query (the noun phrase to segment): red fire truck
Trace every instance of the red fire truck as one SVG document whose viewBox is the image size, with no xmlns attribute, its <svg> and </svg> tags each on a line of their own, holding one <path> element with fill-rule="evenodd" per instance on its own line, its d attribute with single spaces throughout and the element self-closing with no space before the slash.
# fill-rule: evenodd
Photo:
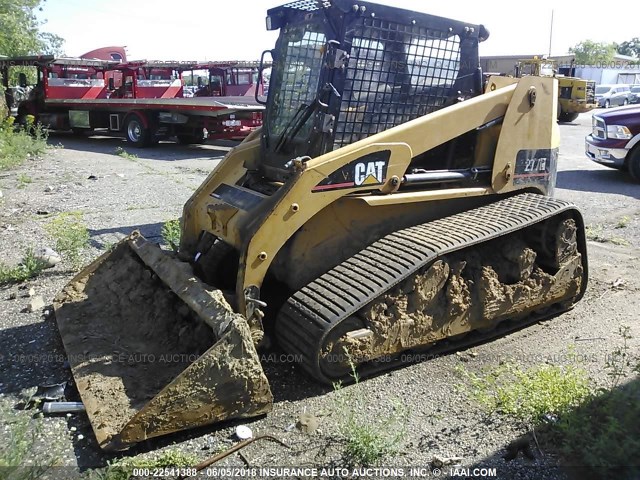
<svg viewBox="0 0 640 480">
<path fill-rule="evenodd" d="M 71 129 L 78 132 L 100 129 L 123 133 L 130 144 L 139 147 L 151 146 L 160 139 L 174 136 L 182 143 L 201 143 L 207 138 L 229 138 L 245 136 L 251 131 L 262 124 L 262 107 L 252 95 L 233 95 L 185 98 L 183 94 L 183 72 L 196 69 L 201 65 L 197 62 L 130 61 L 126 62 L 72 58 L 56 58 L 49 56 L 0 58 L 0 69 L 6 86 L 9 68 L 13 66 L 31 66 L 37 68 L 37 81 L 26 99 L 18 105 L 17 115 L 19 121 L 32 114 L 40 123 L 53 129 Z M 27 87 L 25 74 L 19 75 L 21 87 Z"/>
</svg>

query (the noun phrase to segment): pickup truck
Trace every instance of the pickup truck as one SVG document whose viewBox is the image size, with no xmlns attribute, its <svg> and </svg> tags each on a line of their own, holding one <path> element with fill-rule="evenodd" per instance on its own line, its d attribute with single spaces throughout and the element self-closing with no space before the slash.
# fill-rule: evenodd
<svg viewBox="0 0 640 480">
<path fill-rule="evenodd" d="M 592 133 L 585 138 L 585 152 L 587 157 L 596 162 L 608 167 L 627 170 L 636 181 L 640 181 L 640 106 L 624 107 L 592 114 Z"/>
</svg>

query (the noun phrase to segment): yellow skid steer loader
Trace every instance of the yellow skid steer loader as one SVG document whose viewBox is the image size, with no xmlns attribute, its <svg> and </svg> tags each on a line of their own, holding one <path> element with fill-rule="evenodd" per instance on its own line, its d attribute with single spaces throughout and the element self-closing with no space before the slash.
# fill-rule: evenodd
<svg viewBox="0 0 640 480">
<path fill-rule="evenodd" d="M 275 47 L 263 127 L 227 154 L 184 206 L 179 254 L 167 253 L 135 232 L 79 273 L 55 299 L 56 316 L 75 379 L 100 446 L 120 450 L 145 439 L 197 426 L 270 412 L 272 397 L 257 351 L 265 347 L 278 348 L 297 359 L 301 369 L 324 384 L 348 378 L 354 366 L 362 376 L 402 364 L 407 352 L 434 348 L 465 335 L 493 335 L 566 310 L 582 297 L 588 280 L 583 219 L 575 207 L 551 196 L 556 181 L 559 135 L 556 123 L 557 79 L 544 77 L 492 78 L 483 86 L 477 45 L 488 37 L 487 29 L 478 25 L 370 3 L 339 0 L 298 0 L 268 11 L 267 29 L 281 31 Z"/>
</svg>

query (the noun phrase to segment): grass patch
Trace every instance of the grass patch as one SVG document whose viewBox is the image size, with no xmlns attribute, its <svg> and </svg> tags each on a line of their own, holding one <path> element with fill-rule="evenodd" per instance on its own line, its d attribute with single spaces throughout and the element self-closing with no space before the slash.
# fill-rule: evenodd
<svg viewBox="0 0 640 480">
<path fill-rule="evenodd" d="M 50 236 L 54 239 L 57 252 L 66 257 L 74 268 L 78 268 L 81 264 L 81 251 L 89 245 L 89 233 L 82 216 L 82 212 L 66 212 L 58 215 L 50 223 L 46 225 L 46 229 Z"/>
<path fill-rule="evenodd" d="M 181 230 L 180 219 L 173 219 L 175 220 L 170 220 L 164 223 L 162 229 L 161 233 L 163 241 L 166 245 L 170 246 L 173 250 L 177 252 L 180 244 L 181 234 Z"/>
<path fill-rule="evenodd" d="M 33 124 L 33 117 L 29 117 L 27 125 L 23 128 L 16 129 L 14 125 L 14 117 L 9 117 L 0 124 L 0 170 L 6 170 L 20 165 L 26 158 L 40 155 L 46 150 L 47 146 L 46 140 L 48 135 L 46 131 L 42 126 Z"/>
<path fill-rule="evenodd" d="M 115 154 L 123 158 L 128 159 L 136 159 L 139 157 L 135 154 L 132 154 L 126 151 L 124 148 L 120 147 L 116 147 L 115 150 Z"/>
<path fill-rule="evenodd" d="M 473 397 L 490 411 L 496 411 L 519 419 L 527 423 L 535 425 L 541 423 L 545 414 L 562 415 L 588 398 L 590 393 L 589 380 L 583 369 L 545 365 L 525 370 L 510 364 L 503 364 L 481 375 L 461 370 L 471 384 Z"/>
<path fill-rule="evenodd" d="M 401 448 L 403 441 L 406 436 L 409 413 L 409 409 L 398 400 L 393 401 L 391 414 L 376 416 L 368 415 L 364 399 L 359 390 L 359 376 L 352 365 L 352 375 L 356 384 L 346 389 L 338 383 L 333 385 L 337 395 L 338 409 L 337 407 L 338 417 L 343 419 L 338 428 L 339 433 L 346 443 L 344 455 L 347 462 L 352 465 L 372 465 L 377 463 L 381 460 L 398 452 Z"/>
<path fill-rule="evenodd" d="M 18 184 L 18 188 L 24 188 L 29 184 L 33 182 L 32 178 L 25 174 L 24 173 L 20 173 L 17 177 Z"/>
<path fill-rule="evenodd" d="M 134 468 L 146 468 L 152 470 L 158 468 L 185 468 L 194 466 L 197 461 L 197 456 L 176 450 L 170 450 L 161 453 L 158 457 L 152 458 L 133 458 L 120 460 L 110 463 L 107 467 L 90 471 L 85 474 L 83 478 L 87 480 L 129 480 L 132 476 Z"/>
<path fill-rule="evenodd" d="M 12 267 L 0 262 L 0 285 L 10 283 L 18 283 L 37 276 L 41 273 L 45 266 L 36 258 L 32 248 L 28 248 L 25 252 L 22 261 L 19 265 Z"/>
</svg>

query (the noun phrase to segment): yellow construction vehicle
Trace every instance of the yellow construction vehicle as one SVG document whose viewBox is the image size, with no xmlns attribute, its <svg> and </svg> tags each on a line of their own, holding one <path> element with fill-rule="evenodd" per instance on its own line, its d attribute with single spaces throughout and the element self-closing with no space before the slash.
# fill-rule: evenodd
<svg viewBox="0 0 640 480">
<path fill-rule="evenodd" d="M 595 81 L 586 80 L 577 77 L 567 76 L 557 74 L 558 68 L 556 61 L 534 56 L 534 59 L 520 60 L 516 66 L 516 77 L 520 77 L 525 75 L 548 76 L 555 76 L 558 80 L 558 94 L 557 117 L 560 122 L 570 122 L 576 119 L 580 113 L 587 112 L 598 107 L 597 106 L 595 95 Z"/>
<path fill-rule="evenodd" d="M 263 414 L 271 410 L 273 398 L 257 351 L 277 347 L 297 360 L 299 368 L 322 383 L 348 379 L 354 367 L 363 376 L 407 362 L 407 352 L 449 348 L 503 333 L 570 308 L 583 295 L 588 279 L 583 219 L 574 205 L 552 198 L 560 142 L 556 117 L 558 82 L 554 77 L 491 78 L 484 92 L 477 45 L 488 37 L 487 29 L 479 25 L 363 2 L 300 0 L 268 11 L 267 29 L 281 31 L 274 50 L 264 125 L 226 155 L 184 206 L 179 253 L 168 253 L 135 232 L 79 273 L 54 300 L 57 320 L 75 380 L 100 446 L 120 450 L 145 439 L 196 426 Z"/>
</svg>

